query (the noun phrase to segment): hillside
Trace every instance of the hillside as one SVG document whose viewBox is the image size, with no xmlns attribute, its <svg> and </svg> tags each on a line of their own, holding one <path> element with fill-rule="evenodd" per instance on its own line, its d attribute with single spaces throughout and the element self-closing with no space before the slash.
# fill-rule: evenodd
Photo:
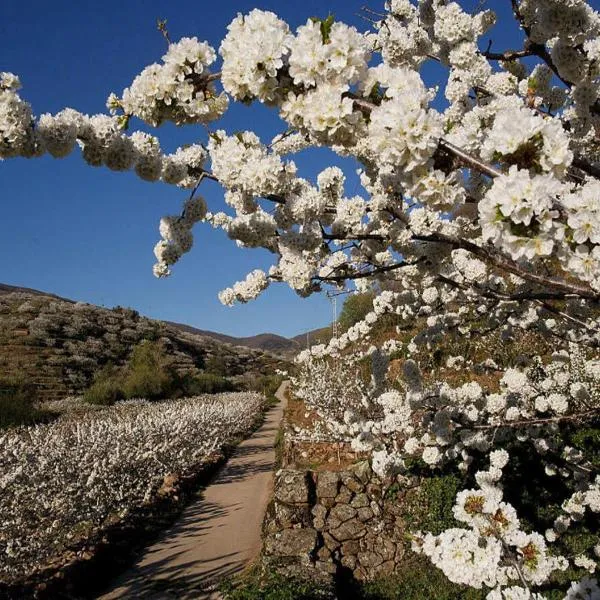
<svg viewBox="0 0 600 600">
<path fill-rule="evenodd" d="M 291 338 L 291 341 L 296 343 L 301 350 L 307 347 L 307 343 L 312 346 L 313 345 L 323 343 L 328 343 L 332 336 L 332 331 L 330 326 L 320 328 L 308 331 Z"/>
<path fill-rule="evenodd" d="M 96 371 L 106 363 L 124 364 L 136 344 L 145 339 L 162 341 L 179 373 L 200 373 L 204 371 L 225 375 L 235 380 L 254 375 L 272 374 L 275 368 L 282 365 L 281 360 L 258 350 L 236 346 L 163 322 L 142 317 L 135 310 L 120 308 L 108 309 L 69 300 L 34 290 L 3 285 L 0 289 L 0 374 L 8 376 L 18 376 L 36 386 L 42 399 L 51 400 L 82 392 L 91 382 Z"/>
</svg>

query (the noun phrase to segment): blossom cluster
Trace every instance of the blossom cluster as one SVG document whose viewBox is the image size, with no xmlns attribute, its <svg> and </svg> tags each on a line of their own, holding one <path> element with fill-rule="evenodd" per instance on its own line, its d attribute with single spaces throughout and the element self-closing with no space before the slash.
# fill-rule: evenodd
<svg viewBox="0 0 600 600">
<path fill-rule="evenodd" d="M 178 125 L 192 123 L 208 123 L 221 117 L 228 107 L 228 98 L 224 93 L 217 94 L 214 83 L 208 78 L 209 72 L 208 67 L 216 60 L 216 52 L 205 42 L 200 42 L 195 38 L 182 38 L 179 42 L 170 44 L 161 64 L 153 64 L 145 68 L 123 92 L 121 99 L 113 93 L 108 97 L 107 106 L 112 113 L 122 110 L 126 118 L 134 116 L 155 127 L 166 121 L 172 121 Z"/>
<path fill-rule="evenodd" d="M 503 468 L 510 459 L 506 451 L 501 450 L 490 453 L 490 470 L 477 472 L 475 477 L 479 485 L 478 489 L 463 490 L 457 496 L 453 512 L 456 520 L 468 525 L 469 529 L 454 528 L 446 530 L 439 535 L 428 534 L 415 536 L 413 547 L 429 557 L 432 561 L 451 581 L 479 589 L 483 587 L 496 588 L 497 595 L 502 593 L 502 588 L 517 582 L 530 586 L 543 584 L 555 570 L 566 570 L 570 562 L 563 556 L 551 555 L 543 536 L 536 532 L 526 533 L 523 529 L 514 507 L 509 503 L 503 501 L 503 491 L 500 484 Z M 487 597 L 494 598 L 494 590 Z"/>
</svg>

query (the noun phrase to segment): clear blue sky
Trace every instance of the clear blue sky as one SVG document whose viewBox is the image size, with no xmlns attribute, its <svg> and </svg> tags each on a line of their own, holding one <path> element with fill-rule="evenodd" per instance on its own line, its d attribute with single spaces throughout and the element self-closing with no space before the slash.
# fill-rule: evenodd
<svg viewBox="0 0 600 600">
<path fill-rule="evenodd" d="M 217 300 L 217 292 L 244 277 L 249 270 L 271 265 L 271 255 L 259 250 L 240 250 L 222 233 L 200 224 L 195 227 L 195 248 L 176 265 L 170 278 L 158 280 L 152 276 L 153 248 L 158 238 L 158 223 L 161 215 L 178 213 L 186 192 L 168 185 L 143 182 L 131 173 L 117 173 L 87 166 L 76 151 L 68 159 L 13 159 L 0 163 L 2 218 L 0 282 L 36 288 L 79 300 L 106 306 L 129 306 L 148 316 L 187 323 L 195 326 L 240 336 L 269 331 L 290 336 L 331 322 L 331 307 L 324 296 L 301 299 L 284 285 L 274 285 L 256 301 L 231 308 L 223 307 Z M 337 18 L 365 30 L 367 23 L 357 16 L 366 0 L 306 0 L 302 2 L 250 1 L 209 2 L 205 1 L 130 0 L 110 3 L 66 0 L 5 0 L 0 3 L 0 70 L 18 73 L 23 84 L 22 97 L 32 103 L 35 114 L 54 113 L 68 106 L 89 114 L 105 111 L 105 101 L 111 90 L 119 94 L 146 65 L 159 60 L 165 50 L 165 42 L 156 30 L 156 18 L 166 18 L 172 39 L 193 35 L 209 41 L 216 49 L 234 15 L 256 7 L 274 11 L 295 28 L 311 16 L 325 16 L 331 11 Z M 285 128 L 274 113 L 257 104 L 249 108 L 234 104 L 219 127 L 232 131 L 253 129 L 266 141 Z M 312 178 L 329 163 L 341 165 L 349 176 L 348 194 L 358 193 L 352 165 L 323 150 L 302 155 L 296 161 L 302 176 Z M 163 126 L 157 132 L 165 151 L 174 151 L 179 145 L 205 139 L 205 133 L 198 127 Z M 201 190 L 213 211 L 223 208 L 221 188 L 209 182 Z M 505 42 L 514 35 L 495 30 L 495 41 Z M 494 8 L 510 6 L 507 1 L 486 3 Z M 462 3 L 468 9 L 477 4 L 476 0 Z M 384 3 L 370 3 L 369 7 L 379 10 Z M 425 76 L 434 79 L 434 70 Z M 500 42 L 493 49 L 504 49 Z"/>
</svg>

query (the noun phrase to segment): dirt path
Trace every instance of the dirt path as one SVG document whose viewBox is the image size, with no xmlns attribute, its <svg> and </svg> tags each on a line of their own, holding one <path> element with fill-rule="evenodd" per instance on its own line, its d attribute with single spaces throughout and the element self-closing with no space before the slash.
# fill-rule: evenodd
<svg viewBox="0 0 600 600">
<path fill-rule="evenodd" d="M 98 598 L 102 600 L 141 598 L 151 600 L 216 598 L 220 596 L 205 591 L 215 581 L 239 572 L 259 553 L 261 546 L 261 526 L 265 510 L 271 495 L 275 458 L 274 443 L 285 406 L 285 390 L 288 382 L 283 382 L 276 395 L 282 401 L 268 412 L 264 424 L 249 438 L 240 444 L 212 483 L 189 505 L 175 525 L 168 530 L 151 546 L 147 548 L 134 566 L 114 583 L 110 591 Z"/>
</svg>

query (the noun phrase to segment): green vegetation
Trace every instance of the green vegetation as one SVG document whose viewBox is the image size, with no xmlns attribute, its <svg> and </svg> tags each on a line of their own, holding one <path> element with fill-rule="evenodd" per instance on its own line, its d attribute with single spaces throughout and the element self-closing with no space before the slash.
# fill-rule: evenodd
<svg viewBox="0 0 600 600">
<path fill-rule="evenodd" d="M 85 402 L 98 405 L 111 405 L 125 397 L 122 385 L 120 370 L 112 364 L 108 364 L 95 374 L 93 383 L 84 393 L 83 398 Z"/>
<path fill-rule="evenodd" d="M 451 474 L 440 476 L 432 476 L 425 478 L 419 487 L 409 492 L 404 500 L 406 513 L 405 518 L 408 530 L 414 531 L 418 530 L 427 531 L 437 535 L 448 528 L 460 526 L 454 518 L 452 511 L 457 493 L 465 487 L 465 480 L 455 475 Z"/>
<path fill-rule="evenodd" d="M 183 378 L 181 385 L 181 390 L 184 396 L 191 396 L 205 394 L 210 394 L 235 391 L 236 387 L 232 381 L 220 375 L 209 372 Z"/>
<path fill-rule="evenodd" d="M 220 587 L 220 591 L 227 600 L 321 600 L 332 597 L 327 591 L 318 589 L 314 581 L 288 577 L 272 572 L 260 574 L 256 568 L 240 579 L 224 581 Z"/>
<path fill-rule="evenodd" d="M 126 398 L 144 398 L 150 400 L 154 400 L 170 396 L 174 391 L 177 376 L 173 368 L 172 363 L 165 351 L 164 347 L 158 342 L 153 342 L 145 340 L 135 346 L 125 370 L 125 375 L 123 383 L 123 391 Z"/>
<path fill-rule="evenodd" d="M 404 568 L 401 574 L 379 579 L 359 587 L 354 597 L 369 600 L 421 600 L 425 599 L 446 600 L 483 600 L 488 592 L 463 586 L 452 584 L 440 570 L 432 566 L 431 562 L 425 557 L 414 555 L 406 560 Z"/>
<path fill-rule="evenodd" d="M 163 345 L 157 341 L 144 340 L 135 346 L 128 361 L 123 368 L 119 368 L 111 364 L 107 365 L 97 373 L 92 384 L 84 393 L 84 400 L 92 404 L 111 405 L 121 399 L 141 398 L 152 400 L 236 391 L 236 387 L 232 381 L 220 375 L 208 372 L 191 375 L 179 376 L 174 368 L 172 361 Z"/>
<path fill-rule="evenodd" d="M 354 294 L 349 295 L 344 302 L 342 310 L 338 320 L 338 323 L 342 331 L 346 331 L 352 326 L 363 319 L 373 308 L 373 300 L 375 296 L 371 291 L 366 293 Z"/>
<path fill-rule="evenodd" d="M 35 386 L 25 381 L 22 377 L 16 376 L 2 376 L 0 379 L 0 429 L 11 426 L 32 424 L 45 419 L 47 415 L 36 407 L 37 399 Z"/>
</svg>

